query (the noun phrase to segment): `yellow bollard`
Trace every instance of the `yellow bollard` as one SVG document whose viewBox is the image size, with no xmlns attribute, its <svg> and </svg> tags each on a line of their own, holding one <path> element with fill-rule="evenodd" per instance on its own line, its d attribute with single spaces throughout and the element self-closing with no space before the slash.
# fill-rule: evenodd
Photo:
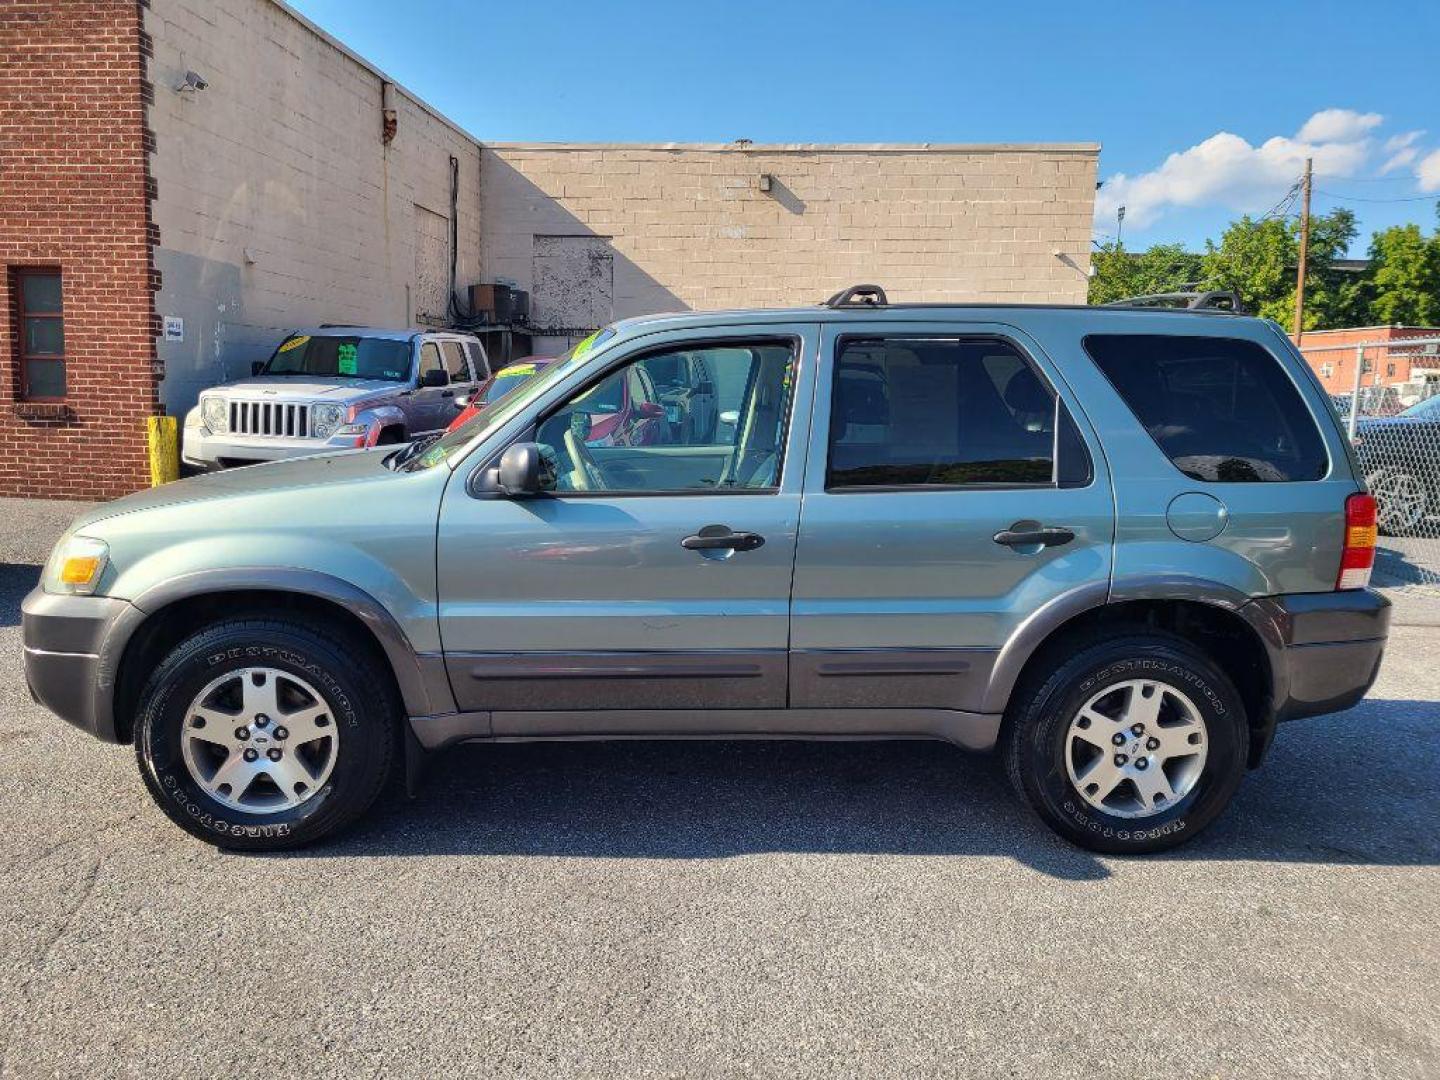
<svg viewBox="0 0 1440 1080">
<path fill-rule="evenodd" d="M 152 487 L 179 479 L 179 458 L 177 418 L 170 416 L 152 416 L 146 418 L 147 438 Z"/>
</svg>

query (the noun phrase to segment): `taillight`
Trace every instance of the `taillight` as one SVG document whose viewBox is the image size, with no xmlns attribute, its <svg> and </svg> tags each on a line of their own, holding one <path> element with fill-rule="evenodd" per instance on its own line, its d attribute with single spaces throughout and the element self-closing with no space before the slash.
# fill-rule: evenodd
<svg viewBox="0 0 1440 1080">
<path fill-rule="evenodd" d="M 1369 583 L 1374 562 L 1377 540 L 1377 505 L 1374 496 L 1364 493 L 1356 493 L 1348 496 L 1345 506 L 1345 538 L 1336 585 L 1337 590 L 1365 588 Z"/>
</svg>

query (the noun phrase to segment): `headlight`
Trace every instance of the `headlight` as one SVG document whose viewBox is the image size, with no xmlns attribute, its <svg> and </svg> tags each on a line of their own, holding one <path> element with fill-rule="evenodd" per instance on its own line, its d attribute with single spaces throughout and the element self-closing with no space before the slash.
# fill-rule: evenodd
<svg viewBox="0 0 1440 1080">
<path fill-rule="evenodd" d="M 108 561 L 108 545 L 102 540 L 81 536 L 69 536 L 62 539 L 53 552 L 44 570 L 43 585 L 46 592 L 85 595 L 93 594 Z"/>
<path fill-rule="evenodd" d="M 317 438 L 330 438 L 345 419 L 346 407 L 334 404 L 320 404 L 313 407 L 311 416 L 312 432 Z"/>
<path fill-rule="evenodd" d="M 201 405 L 202 416 L 205 424 L 211 431 L 220 434 L 229 433 L 229 405 L 227 400 L 221 397 L 210 396 L 202 398 Z"/>
</svg>

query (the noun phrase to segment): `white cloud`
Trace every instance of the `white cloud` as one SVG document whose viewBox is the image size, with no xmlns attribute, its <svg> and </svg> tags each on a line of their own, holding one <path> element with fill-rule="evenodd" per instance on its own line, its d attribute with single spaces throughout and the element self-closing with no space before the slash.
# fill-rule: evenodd
<svg viewBox="0 0 1440 1080">
<path fill-rule="evenodd" d="M 1417 172 L 1420 190 L 1426 193 L 1440 191 L 1440 150 L 1436 150 L 1427 155 L 1417 166 Z"/>
<path fill-rule="evenodd" d="M 1360 139 L 1383 122 L 1383 117 L 1376 113 L 1360 113 L 1346 109 L 1331 108 L 1320 111 L 1311 116 L 1301 128 L 1296 137 L 1299 141 L 1320 143 L 1350 141 Z"/>
<path fill-rule="evenodd" d="M 1385 141 L 1384 149 L 1388 156 L 1380 170 L 1380 174 L 1384 175 L 1413 164 L 1419 156 L 1420 150 L 1414 145 L 1425 133 L 1421 130 L 1415 130 L 1393 136 Z"/>
<path fill-rule="evenodd" d="M 1095 222 L 1106 229 L 1113 225 L 1118 206 L 1127 207 L 1126 223 L 1142 230 L 1172 208 L 1217 205 L 1239 212 L 1259 213 L 1272 207 L 1301 176 L 1306 158 L 1312 158 L 1317 176 L 1351 177 L 1369 160 L 1374 146 L 1367 134 L 1384 120 L 1377 114 L 1361 114 L 1349 110 L 1327 109 L 1312 115 L 1294 137 L 1274 136 L 1256 147 L 1235 134 L 1222 131 L 1188 149 L 1170 155 L 1157 169 L 1133 176 L 1119 173 L 1109 178 L 1096 196 Z"/>
</svg>

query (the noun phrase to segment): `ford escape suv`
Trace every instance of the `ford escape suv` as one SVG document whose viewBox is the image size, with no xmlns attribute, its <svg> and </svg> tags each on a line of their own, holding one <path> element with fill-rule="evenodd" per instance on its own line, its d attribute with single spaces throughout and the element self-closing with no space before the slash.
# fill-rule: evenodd
<svg viewBox="0 0 1440 1080">
<path fill-rule="evenodd" d="M 24 606 L 25 673 L 37 700 L 103 740 L 134 744 L 144 781 L 165 813 L 192 834 L 227 848 L 276 849 L 312 842 L 357 819 L 402 765 L 458 742 L 616 737 L 938 738 L 975 751 L 996 747 L 1019 795 L 1057 833 L 1088 848 L 1128 854 L 1166 849 L 1195 835 L 1219 815 L 1283 722 L 1351 707 L 1374 681 L 1387 633 L 1388 602 L 1368 589 L 1376 513 L 1324 390 L 1274 323 L 1227 313 L 1110 308 L 891 305 L 870 288 L 806 309 L 672 315 L 624 320 L 597 333 L 467 425 L 438 439 L 269 464 L 166 485 L 93 510 L 65 534 Z M 669 386 L 666 409 L 623 412 L 615 404 L 634 380 Z M 626 428 L 663 423 L 663 438 Z"/>
</svg>

